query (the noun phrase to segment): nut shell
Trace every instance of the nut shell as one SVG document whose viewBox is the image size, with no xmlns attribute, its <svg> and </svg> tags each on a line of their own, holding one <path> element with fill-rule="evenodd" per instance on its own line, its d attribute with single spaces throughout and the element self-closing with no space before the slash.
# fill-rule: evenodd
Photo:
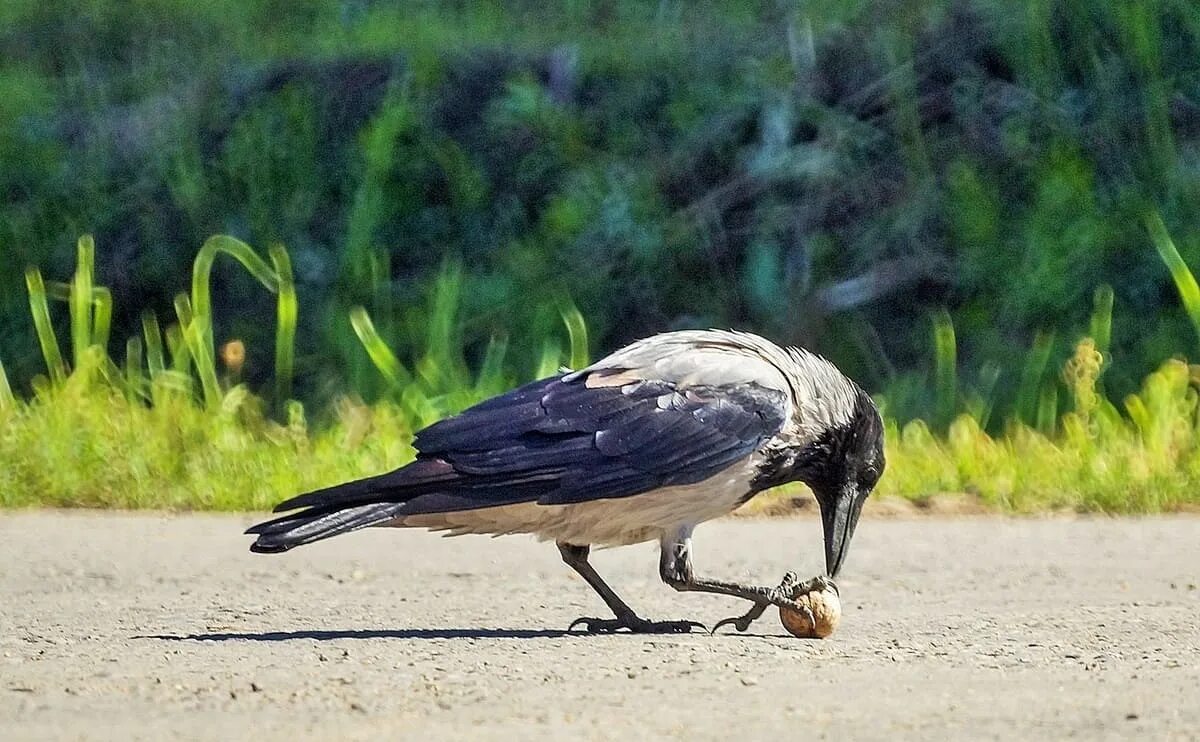
<svg viewBox="0 0 1200 742">
<path fill-rule="evenodd" d="M 825 638 L 832 634 L 836 628 L 841 616 L 840 600 L 837 591 L 830 586 L 821 590 L 799 595 L 794 598 L 798 603 L 809 608 L 816 620 L 814 624 L 805 613 L 785 607 L 780 607 L 780 619 L 786 630 L 794 636 L 802 638 Z"/>
</svg>

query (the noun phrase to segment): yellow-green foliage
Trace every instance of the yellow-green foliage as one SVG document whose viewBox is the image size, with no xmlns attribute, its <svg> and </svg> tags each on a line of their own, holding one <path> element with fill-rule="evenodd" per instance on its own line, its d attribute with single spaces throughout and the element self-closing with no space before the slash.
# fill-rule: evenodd
<svg viewBox="0 0 1200 742">
<path fill-rule="evenodd" d="M 1197 429 L 1197 369 L 1177 360 L 1169 361 L 1145 380 L 1142 390 L 1124 400 L 1126 415 L 1121 415 L 1096 389 L 1102 358 L 1089 338 L 1081 342 L 1064 370 L 1064 380 L 1074 399 L 1074 410 L 1060 417 L 1056 432 L 1049 435 L 1019 423 L 1011 423 L 1002 436 L 990 436 L 970 415 L 961 415 L 952 423 L 945 438 L 934 435 L 925 423 L 916 420 L 900 429 L 893 423 L 888 423 L 888 468 L 878 492 L 917 500 L 938 492 L 971 493 L 998 509 L 1021 512 L 1061 509 L 1113 512 L 1158 512 L 1200 502 L 1200 436 Z"/>
<path fill-rule="evenodd" d="M 240 386 L 228 391 L 215 411 L 187 395 L 162 388 L 153 407 L 134 401 L 104 381 L 93 366 L 75 370 L 64 385 L 44 389 L 32 400 L 0 408 L 0 507 L 42 506 L 228 510 L 267 509 L 284 496 L 399 466 L 412 458 L 410 417 L 386 402 L 371 408 L 345 403 L 338 407 L 334 423 L 312 432 L 295 405 L 290 422 L 280 425 L 263 417 L 263 403 Z"/>
<path fill-rule="evenodd" d="M 415 407 L 385 403 L 369 407 L 344 401 L 336 407 L 331 423 L 310 429 L 296 404 L 287 423 L 276 423 L 264 416 L 264 403 L 240 385 L 228 390 L 214 412 L 197 395 L 163 386 L 151 406 L 132 399 L 105 379 L 100 356 L 93 354 L 60 385 L 43 387 L 32 401 L 11 400 L 0 405 L 0 506 L 57 506 L 223 510 L 265 509 L 288 495 L 392 469 L 412 459 L 412 430 L 421 426 L 432 402 Z M 1143 391 L 1126 399 L 1123 416 L 1096 391 L 1101 359 L 1091 340 L 1084 340 L 1063 372 L 1075 403 L 1073 411 L 1062 416 L 1053 435 L 1015 422 L 1000 436 L 991 436 L 967 413 L 956 418 L 943 438 L 919 420 L 900 428 L 888 421 L 888 468 L 877 493 L 919 500 L 940 492 L 971 493 L 1000 511 L 1029 512 L 1059 509 L 1111 512 L 1158 512 L 1200 502 L 1200 432 L 1197 428 L 1197 368 L 1172 360 L 1145 380 Z"/>
</svg>

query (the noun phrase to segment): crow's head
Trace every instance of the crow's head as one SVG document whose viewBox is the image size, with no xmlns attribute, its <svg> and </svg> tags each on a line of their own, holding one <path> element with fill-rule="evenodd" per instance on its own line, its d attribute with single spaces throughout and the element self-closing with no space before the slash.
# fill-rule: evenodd
<svg viewBox="0 0 1200 742">
<path fill-rule="evenodd" d="M 870 396 L 855 386 L 855 392 L 851 402 L 851 414 L 823 432 L 799 452 L 795 467 L 797 477 L 811 488 L 820 507 L 824 532 L 827 571 L 830 577 L 836 576 L 844 561 L 864 502 L 884 471 L 883 424 L 877 408 Z"/>
</svg>

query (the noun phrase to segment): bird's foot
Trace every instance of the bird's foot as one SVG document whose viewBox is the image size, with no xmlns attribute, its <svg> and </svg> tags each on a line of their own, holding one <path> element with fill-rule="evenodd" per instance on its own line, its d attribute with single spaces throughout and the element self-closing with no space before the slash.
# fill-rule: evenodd
<svg viewBox="0 0 1200 742">
<path fill-rule="evenodd" d="M 629 613 L 625 616 L 609 619 L 590 617 L 582 617 L 575 620 L 568 628 L 568 632 L 574 631 L 577 626 L 583 626 L 584 633 L 595 634 L 615 633 L 623 630 L 637 634 L 669 634 L 690 633 L 693 629 L 708 630 L 704 625 L 693 621 L 650 621 Z"/>
<path fill-rule="evenodd" d="M 830 588 L 837 592 L 838 588 L 831 578 L 821 575 L 802 582 L 794 572 L 788 571 L 778 586 L 774 588 L 761 600 L 754 601 L 752 606 L 745 614 L 721 620 L 711 630 L 714 635 L 721 626 L 731 625 L 739 632 L 745 632 L 755 620 L 761 617 L 769 606 L 786 607 L 806 615 L 810 623 L 815 624 L 815 619 L 810 608 L 797 602 L 796 597 Z"/>
</svg>

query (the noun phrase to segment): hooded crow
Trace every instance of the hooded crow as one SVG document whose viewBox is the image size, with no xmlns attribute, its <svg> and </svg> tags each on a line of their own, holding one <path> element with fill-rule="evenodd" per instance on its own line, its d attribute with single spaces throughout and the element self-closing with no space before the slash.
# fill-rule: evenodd
<svg viewBox="0 0 1200 742">
<path fill-rule="evenodd" d="M 453 534 L 529 534 L 556 542 L 564 561 L 584 578 L 614 613 L 614 619 L 582 618 L 572 624 L 593 632 L 686 632 L 699 625 L 690 621 L 650 621 L 637 616 L 588 563 L 589 547 L 660 541 L 660 577 L 674 589 L 728 595 L 752 601 L 747 614 L 724 621 L 743 631 L 771 605 L 799 608 L 793 595 L 830 584 L 843 565 L 864 502 L 884 469 L 883 424 L 873 399 L 826 360 L 801 348 L 782 348 L 752 333 L 708 330 L 668 332 L 633 343 L 590 366 L 524 385 L 419 431 L 415 436 L 416 460 L 395 471 L 294 497 L 277 505 L 275 512 L 296 511 L 250 528 L 253 552 L 273 553 L 369 526 L 421 527 Z M 727 514 L 761 491 L 796 480 L 808 484 L 818 502 L 822 518 L 827 575 L 802 584 L 791 572 L 774 588 L 701 578 L 692 570 L 691 535 L 697 524 Z"/>
</svg>

